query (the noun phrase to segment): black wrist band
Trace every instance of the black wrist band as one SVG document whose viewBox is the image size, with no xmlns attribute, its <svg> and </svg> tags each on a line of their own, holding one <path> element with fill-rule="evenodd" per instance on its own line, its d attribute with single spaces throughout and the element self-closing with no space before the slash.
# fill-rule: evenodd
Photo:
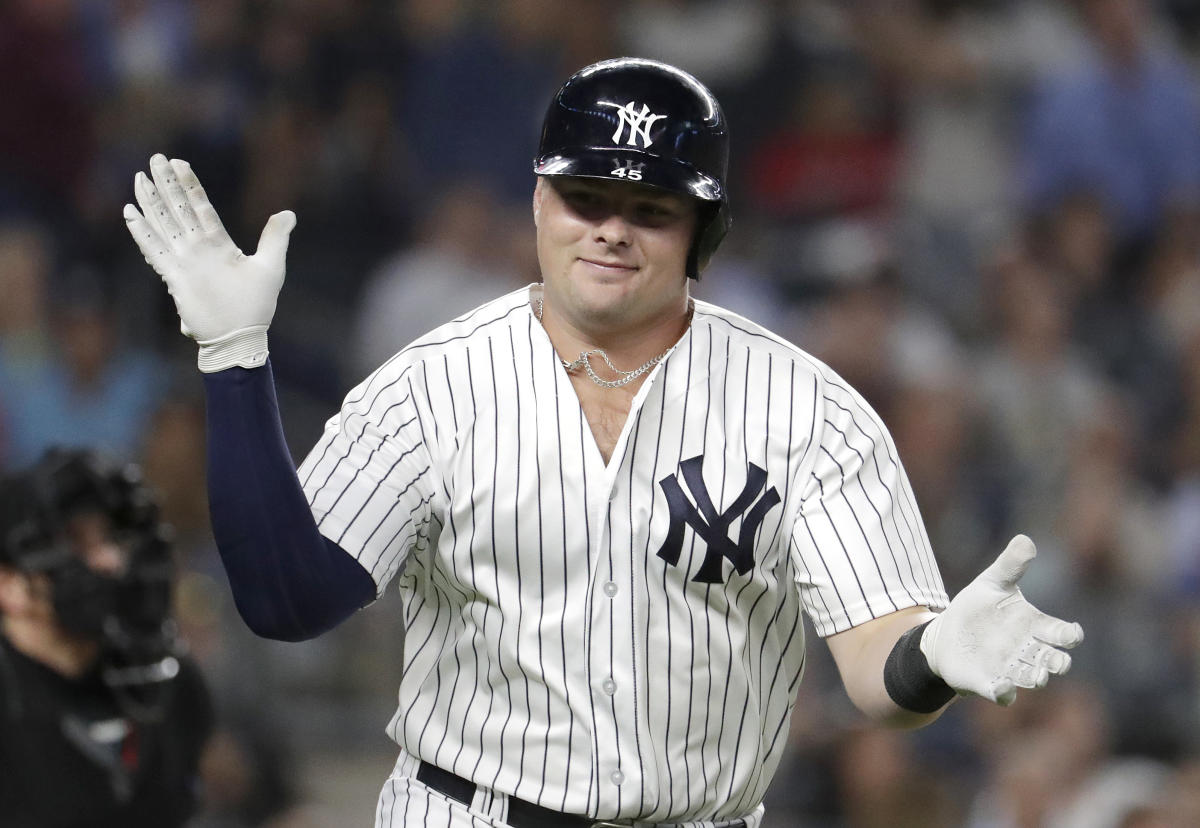
<svg viewBox="0 0 1200 828">
<path fill-rule="evenodd" d="M 925 714 L 937 711 L 955 696 L 955 691 L 930 669 L 928 662 L 919 645 L 924 630 L 930 621 L 907 631 L 901 636 L 888 656 L 884 669 L 884 682 L 887 693 L 899 707 L 912 712 Z"/>
</svg>

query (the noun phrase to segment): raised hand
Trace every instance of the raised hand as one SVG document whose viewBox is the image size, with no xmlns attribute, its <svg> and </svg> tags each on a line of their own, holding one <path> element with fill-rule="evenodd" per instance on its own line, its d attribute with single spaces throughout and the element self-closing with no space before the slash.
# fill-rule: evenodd
<svg viewBox="0 0 1200 828">
<path fill-rule="evenodd" d="M 290 209 L 271 216 L 261 234 L 257 251 L 249 257 L 235 246 L 188 162 L 155 154 L 150 160 L 151 177 L 140 171 L 134 177 L 135 198 L 140 209 L 126 203 L 123 213 L 129 232 L 150 264 L 166 284 L 181 320 L 181 331 L 199 343 L 199 370 L 211 373 L 235 366 L 250 368 L 262 365 L 267 359 L 267 332 L 285 276 L 285 259 L 291 230 L 297 219 Z"/>
<path fill-rule="evenodd" d="M 946 610 L 927 625 L 919 644 L 932 670 L 958 693 L 973 693 L 1005 706 L 1014 702 L 1017 688 L 1043 687 L 1052 675 L 1060 675 L 1068 671 L 1072 660 L 1066 651 L 1084 640 L 1081 625 L 1058 619 L 1041 612 L 1027 601 L 1016 584 L 1037 554 L 1032 540 L 1019 534 L 989 567 L 953 598 Z"/>
</svg>

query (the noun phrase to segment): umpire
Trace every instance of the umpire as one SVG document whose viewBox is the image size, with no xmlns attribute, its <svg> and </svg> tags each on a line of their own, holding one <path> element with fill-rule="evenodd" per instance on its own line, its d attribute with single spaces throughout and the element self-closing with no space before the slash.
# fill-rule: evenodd
<svg viewBox="0 0 1200 828">
<path fill-rule="evenodd" d="M 7 828 L 164 828 L 183 825 L 198 806 L 198 759 L 212 724 L 209 696 L 193 663 L 180 653 L 169 614 L 172 572 L 169 542 L 155 504 L 134 468 L 113 463 L 90 451 L 54 449 L 33 466 L 0 481 L 0 823 Z"/>
<path fill-rule="evenodd" d="M 689 294 L 731 224 L 725 184 L 729 137 L 720 104 L 695 77 L 654 60 L 616 59 L 586 67 L 567 81 L 550 104 L 533 170 L 532 210 L 541 280 L 441 325 L 394 355 L 349 393 L 298 470 L 285 446 L 268 358 L 268 336 L 295 214 L 272 215 L 252 257 L 235 248 L 188 163 L 155 155 L 124 212 L 129 231 L 174 298 L 184 332 L 197 340 L 208 401 L 208 479 L 214 532 L 241 616 L 259 634 L 292 641 L 320 635 L 397 582 L 407 631 L 398 708 L 388 728 L 400 755 L 376 808 L 376 827 L 428 826 L 760 828 L 764 794 L 778 765 L 805 660 L 804 613 L 830 648 L 850 698 L 872 719 L 903 727 L 931 722 L 956 694 L 976 694 L 1001 704 L 1065 671 L 1083 630 L 1032 608 L 1016 585 L 1036 553 L 1031 540 L 1019 535 L 977 579 L 949 601 L 895 445 L 874 410 L 829 367 L 747 319 Z"/>
</svg>

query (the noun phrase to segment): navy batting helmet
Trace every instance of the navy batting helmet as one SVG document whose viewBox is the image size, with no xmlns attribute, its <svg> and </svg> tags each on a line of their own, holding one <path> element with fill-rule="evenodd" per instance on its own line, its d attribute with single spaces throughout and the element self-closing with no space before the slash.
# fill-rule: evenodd
<svg viewBox="0 0 1200 828">
<path fill-rule="evenodd" d="M 731 224 L 725 182 L 728 163 L 728 135 L 725 117 L 716 98 L 693 76 L 673 66 L 646 59 L 622 58 L 599 62 L 577 72 L 559 89 L 545 117 L 534 172 L 546 176 L 569 176 L 632 181 L 690 196 L 701 202 L 700 220 L 687 263 L 687 276 L 697 278 Z"/>
</svg>

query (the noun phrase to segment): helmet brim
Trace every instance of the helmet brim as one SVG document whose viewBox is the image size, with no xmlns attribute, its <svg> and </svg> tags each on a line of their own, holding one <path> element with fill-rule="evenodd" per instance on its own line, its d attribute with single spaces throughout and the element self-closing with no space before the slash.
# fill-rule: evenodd
<svg viewBox="0 0 1200 828">
<path fill-rule="evenodd" d="M 709 202 L 719 202 L 724 199 L 720 182 L 685 163 L 630 149 L 593 149 L 574 152 L 569 156 L 553 154 L 537 158 L 534 163 L 534 172 L 541 176 L 560 176 L 579 177 L 644 184 Z"/>
</svg>

